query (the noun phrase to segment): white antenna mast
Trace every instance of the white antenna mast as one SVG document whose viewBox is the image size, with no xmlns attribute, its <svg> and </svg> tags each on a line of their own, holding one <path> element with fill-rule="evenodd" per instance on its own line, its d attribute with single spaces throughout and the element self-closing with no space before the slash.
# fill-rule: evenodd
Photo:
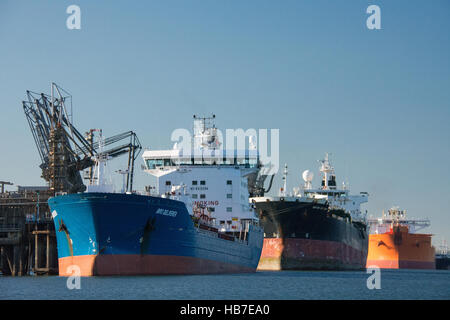
<svg viewBox="0 0 450 320">
<path fill-rule="evenodd" d="M 283 179 L 283 186 L 280 190 L 280 196 L 286 196 L 287 182 L 288 168 L 287 164 L 285 164 L 285 168 L 283 174 L 282 181 Z"/>
</svg>

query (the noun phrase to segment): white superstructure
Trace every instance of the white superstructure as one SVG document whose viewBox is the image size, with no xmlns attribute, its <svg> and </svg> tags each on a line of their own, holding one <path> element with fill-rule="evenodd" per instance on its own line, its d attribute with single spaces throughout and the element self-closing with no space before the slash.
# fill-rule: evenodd
<svg viewBox="0 0 450 320">
<path fill-rule="evenodd" d="M 382 234 L 390 231 L 395 226 L 403 225 L 408 227 L 408 232 L 413 234 L 418 232 L 420 230 L 430 226 L 430 219 L 413 219 L 407 218 L 406 210 L 402 210 L 397 206 L 390 208 L 387 213 L 383 210 L 381 218 L 372 218 L 368 219 L 368 223 L 370 228 L 369 230 L 371 234 Z"/>
<path fill-rule="evenodd" d="M 311 186 L 311 181 L 305 181 L 305 186 L 303 189 L 304 196 L 315 199 L 325 199 L 329 204 L 331 208 L 340 208 L 351 215 L 353 220 L 362 221 L 366 221 L 366 213 L 361 213 L 361 204 L 362 204 L 368 201 L 368 193 L 362 192 L 358 195 L 350 195 L 348 188 L 343 184 L 342 188 L 337 188 L 336 175 L 333 167 L 330 162 L 328 153 L 327 152 L 324 159 L 319 161 L 321 165 L 320 167 L 320 171 L 322 175 L 321 185 L 318 189 Z"/>
<path fill-rule="evenodd" d="M 234 231 L 245 221 L 257 221 L 254 209 L 249 203 L 249 195 L 248 176 L 256 174 L 259 170 L 259 160 L 256 148 L 252 148 L 252 144 L 249 140 L 250 149 L 244 150 L 224 150 L 220 148 L 222 144 L 217 133 L 217 129 L 212 123 L 214 118 L 199 118 L 194 116 L 194 135 L 192 139 L 193 151 L 186 153 L 176 142 L 172 150 L 146 150 L 143 154 L 145 165 L 145 171 L 156 178 L 156 185 L 147 187 L 147 192 L 152 195 L 156 195 L 178 199 L 184 201 L 192 214 L 197 209 L 206 210 L 217 227 L 223 231 Z"/>
</svg>

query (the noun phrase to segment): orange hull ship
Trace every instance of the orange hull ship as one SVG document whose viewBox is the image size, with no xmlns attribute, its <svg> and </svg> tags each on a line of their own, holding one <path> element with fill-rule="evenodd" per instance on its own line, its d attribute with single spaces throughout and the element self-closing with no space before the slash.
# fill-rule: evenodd
<svg viewBox="0 0 450 320">
<path fill-rule="evenodd" d="M 397 209 L 391 209 L 388 216 L 383 215 L 381 219 L 370 220 L 369 223 L 371 227 L 369 238 L 369 247 L 366 267 L 373 266 L 377 266 L 380 268 L 401 269 L 405 268 L 410 269 L 435 269 L 435 250 L 431 243 L 432 234 L 414 233 L 414 229 L 418 227 L 423 228 L 429 226 L 429 220 L 407 220 L 405 211 L 401 211 Z"/>
</svg>

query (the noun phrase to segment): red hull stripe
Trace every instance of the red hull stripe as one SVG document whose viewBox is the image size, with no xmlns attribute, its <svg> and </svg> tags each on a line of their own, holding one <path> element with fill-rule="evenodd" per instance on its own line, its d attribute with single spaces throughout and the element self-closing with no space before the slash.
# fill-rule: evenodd
<svg viewBox="0 0 450 320">
<path fill-rule="evenodd" d="M 366 267 L 375 266 L 385 269 L 435 269 L 435 264 L 434 262 L 424 261 L 410 261 L 400 260 L 402 261 L 396 260 L 368 260 L 367 263 Z"/>
<path fill-rule="evenodd" d="M 59 258 L 59 276 L 71 276 L 75 274 L 73 270 L 80 268 L 80 276 L 113 275 L 157 275 L 180 274 L 207 274 L 230 273 L 255 272 L 255 269 L 243 266 L 231 264 L 210 260 L 190 257 L 176 256 L 146 255 L 86 255 L 82 256 L 78 256 Z"/>
<path fill-rule="evenodd" d="M 331 241 L 304 239 L 287 238 L 283 239 L 279 238 L 265 238 L 261 258 L 258 266 L 258 270 L 272 270 L 295 269 L 361 269 L 365 268 L 367 256 L 367 251 L 361 251 L 342 243 Z"/>
</svg>

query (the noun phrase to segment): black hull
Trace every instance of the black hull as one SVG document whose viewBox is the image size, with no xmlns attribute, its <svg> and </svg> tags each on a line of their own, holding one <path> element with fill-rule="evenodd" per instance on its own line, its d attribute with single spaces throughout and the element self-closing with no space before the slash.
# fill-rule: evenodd
<svg viewBox="0 0 450 320">
<path fill-rule="evenodd" d="M 450 257 L 448 256 L 436 256 L 435 263 L 436 269 L 445 270 L 450 270 Z"/>
<path fill-rule="evenodd" d="M 364 269 L 367 257 L 368 247 L 368 236 L 365 224 L 351 221 L 351 217 L 342 210 L 329 209 L 327 205 L 308 202 L 282 201 L 265 201 L 255 203 L 265 235 L 265 247 L 263 251 L 262 260 L 271 265 L 279 258 L 279 269 L 328 269 L 332 270 L 359 269 Z M 277 252 L 277 247 L 283 247 L 282 252 Z M 266 269 L 273 269 L 271 266 Z M 340 251 L 350 251 L 344 253 Z"/>
</svg>

